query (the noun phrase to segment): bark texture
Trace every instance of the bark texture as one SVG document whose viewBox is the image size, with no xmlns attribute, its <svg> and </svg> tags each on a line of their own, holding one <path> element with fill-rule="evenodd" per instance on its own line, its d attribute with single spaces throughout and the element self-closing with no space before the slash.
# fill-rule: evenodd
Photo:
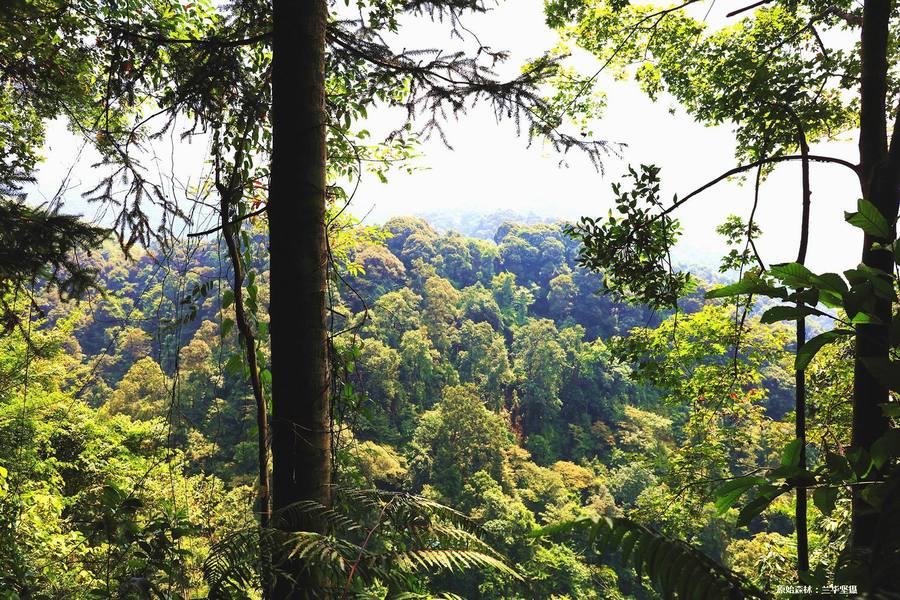
<svg viewBox="0 0 900 600">
<path fill-rule="evenodd" d="M 897 218 L 898 200 L 897 156 L 900 150 L 895 142 L 888 150 L 887 125 L 887 88 L 889 20 L 891 9 L 891 0 L 866 0 L 863 12 L 861 44 L 860 132 L 859 141 L 860 159 L 859 170 L 862 196 L 874 204 L 891 224 Z M 888 357 L 891 304 L 889 300 L 878 298 L 874 314 L 885 324 L 861 324 L 856 326 L 852 446 L 867 449 L 888 430 L 889 422 L 879 406 L 888 401 L 888 390 L 864 366 L 867 359 L 883 359 Z M 861 497 L 861 487 L 857 485 L 854 489 L 851 534 L 852 547 L 862 554 L 871 551 L 877 537 L 878 514 Z M 892 258 L 889 252 L 872 248 L 874 243 L 889 241 L 865 234 L 861 263 L 888 272 L 892 271 Z M 879 473 L 872 473 L 868 478 L 877 478 Z"/>
<path fill-rule="evenodd" d="M 273 147 L 268 215 L 270 232 L 271 322 L 273 406 L 272 414 L 273 509 L 275 525 L 293 530 L 322 530 L 322 523 L 311 517 L 298 517 L 295 510 L 288 519 L 282 511 L 298 501 L 313 500 L 328 505 L 331 497 L 331 445 L 329 391 L 328 333 L 326 317 L 327 253 L 325 223 L 326 197 L 326 122 L 324 80 L 327 7 L 325 0 L 273 0 L 272 130 Z M 280 578 L 275 587 L 273 598 L 299 598 L 316 596 L 318 584 L 312 576 L 287 564 L 295 582 Z"/>
</svg>

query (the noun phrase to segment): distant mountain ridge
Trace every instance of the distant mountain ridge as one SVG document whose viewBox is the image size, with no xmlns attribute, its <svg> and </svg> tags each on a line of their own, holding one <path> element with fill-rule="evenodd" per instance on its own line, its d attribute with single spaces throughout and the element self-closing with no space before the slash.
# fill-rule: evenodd
<svg viewBox="0 0 900 600">
<path fill-rule="evenodd" d="M 523 213 L 508 209 L 488 212 L 482 212 L 470 210 L 458 211 L 435 211 L 414 213 L 413 216 L 424 219 L 436 230 L 441 234 L 454 231 L 467 237 L 489 240 L 493 239 L 498 228 L 505 222 L 511 222 L 521 225 L 531 225 L 541 223 L 549 224 L 565 220 L 559 217 L 539 215 L 531 211 Z"/>
</svg>

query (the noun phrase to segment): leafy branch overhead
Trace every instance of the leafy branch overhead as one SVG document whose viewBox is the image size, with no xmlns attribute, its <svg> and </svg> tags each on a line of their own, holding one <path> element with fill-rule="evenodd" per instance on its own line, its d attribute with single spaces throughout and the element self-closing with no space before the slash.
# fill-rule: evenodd
<svg viewBox="0 0 900 600">
<path fill-rule="evenodd" d="M 676 271 L 672 263 L 671 250 L 681 233 L 678 221 L 669 216 L 659 198 L 659 167 L 642 165 L 639 173 L 630 167 L 628 175 L 633 182 L 632 191 L 623 191 L 620 183 L 612 184 L 616 213 L 611 212 L 605 220 L 583 217 L 578 224 L 569 227 L 566 233 L 582 244 L 579 253 L 579 264 L 586 268 L 602 272 L 604 276 L 604 290 L 656 308 L 677 306 L 677 300 L 694 288 L 690 274 Z"/>
<path fill-rule="evenodd" d="M 192 192 L 164 187 L 148 169 L 153 167 L 152 145 L 168 136 L 183 141 L 238 121 L 248 108 L 254 155 L 260 159 L 272 151 L 268 115 L 271 99 L 272 16 L 270 3 L 248 1 L 220 7 L 209 0 L 182 4 L 147 0 L 125 6 L 102 0 L 80 3 L 29 3 L 30 17 L 17 23 L 15 34 L 28 38 L 32 51 L 50 53 L 55 42 L 38 34 L 51 19 L 66 33 L 60 55 L 47 58 L 59 62 L 57 71 L 78 66 L 74 79 L 53 80 L 53 86 L 34 92 L 42 94 L 38 118 L 67 117 L 73 130 L 101 154 L 99 183 L 83 195 L 88 198 L 114 210 L 114 230 L 125 246 L 165 242 L 173 235 L 171 217 L 190 222 L 192 212 L 185 205 Z M 558 150 L 581 149 L 599 169 L 601 159 L 617 146 L 586 137 L 584 130 L 564 132 L 563 122 L 580 119 L 596 105 L 584 99 L 572 106 L 564 90 L 581 86 L 579 77 L 559 64 L 562 57 L 546 54 L 526 64 L 520 75 L 504 81 L 495 74 L 494 67 L 509 57 L 480 44 L 472 54 L 434 49 L 396 50 L 385 39 L 398 32 L 403 15 L 446 20 L 457 37 L 470 36 L 463 23 L 466 14 L 488 10 L 480 0 L 447 2 L 361 3 L 356 10 L 338 10 L 327 22 L 327 110 L 331 155 L 350 165 L 366 145 L 358 141 L 348 145 L 350 123 L 365 117 L 371 108 L 381 105 L 404 107 L 408 116 L 385 142 L 405 147 L 410 139 L 436 134 L 449 143 L 443 124 L 477 104 L 488 104 L 498 119 L 509 119 L 523 137 L 546 139 Z M 28 69 L 4 68 L 4 78 L 27 87 Z M 28 172 L 35 162 L 29 158 L 17 172 Z M 41 135 L 44 127 L 34 122 L 32 138 Z M 546 84 L 564 91 L 547 97 Z M 153 223 L 159 211 L 167 216 Z M 267 186 L 265 173 L 258 183 Z M 68 98 L 63 104 L 51 98 Z"/>
<path fill-rule="evenodd" d="M 840 274 L 834 273 L 815 274 L 803 265 L 796 263 L 771 265 L 766 276 L 752 270 L 736 283 L 709 290 L 704 296 L 709 299 L 726 298 L 748 295 L 756 295 L 793 303 L 771 307 L 760 317 L 767 323 L 796 319 L 808 315 L 822 316 L 834 320 L 840 327 L 822 333 L 808 341 L 799 351 L 796 358 L 796 368 L 805 368 L 822 347 L 845 336 L 854 336 L 853 325 L 882 322 L 876 313 L 876 305 L 882 301 L 897 303 L 897 279 L 894 273 L 861 264 Z M 893 227 L 870 202 L 860 198 L 857 211 L 845 215 L 848 223 L 877 239 L 886 240 L 892 236 Z M 893 375 L 900 365 L 896 360 L 890 358 L 886 361 L 868 361 L 866 367 L 891 390 L 898 391 L 898 383 Z M 893 263 L 900 267 L 900 245 L 894 243 L 878 245 L 878 252 L 893 254 Z M 893 347 L 900 345 L 900 329 L 897 318 L 891 321 L 890 342 Z M 822 309 L 840 309 L 841 315 L 833 315 Z M 797 308 L 797 302 L 802 302 L 804 308 Z"/>
</svg>

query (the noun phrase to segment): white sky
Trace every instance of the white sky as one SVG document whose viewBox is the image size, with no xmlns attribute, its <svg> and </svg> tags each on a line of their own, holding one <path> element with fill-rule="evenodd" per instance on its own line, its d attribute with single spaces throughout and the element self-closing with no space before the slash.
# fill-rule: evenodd
<svg viewBox="0 0 900 600">
<path fill-rule="evenodd" d="M 446 127 L 453 151 L 436 139 L 423 144 L 422 170 L 410 175 L 395 173 L 386 186 L 371 175 L 363 178 L 352 211 L 377 223 L 397 215 L 459 210 L 486 212 L 504 209 L 570 219 L 585 215 L 605 215 L 611 203 L 610 183 L 625 172 L 627 164 L 653 163 L 661 167 L 663 199 L 684 195 L 735 165 L 732 134 L 728 127 L 706 128 L 665 102 L 651 103 L 632 82 L 606 79 L 598 80 L 609 101 L 603 119 L 592 126 L 597 138 L 626 143 L 623 159 L 607 158 L 603 177 L 585 159 L 572 152 L 567 158 L 568 168 L 559 166 L 561 156 L 538 142 L 528 149 L 526 139 L 517 137 L 512 122 L 496 122 L 488 109 L 477 109 Z M 841 270 L 856 265 L 862 238 L 843 221 L 843 210 L 854 210 L 859 191 L 854 175 L 844 167 L 813 164 L 812 230 L 808 264 L 815 270 Z M 491 13 L 471 17 L 465 24 L 493 48 L 510 50 L 509 75 L 522 63 L 556 44 L 556 34 L 544 25 L 542 0 L 508 0 Z M 746 217 L 751 207 L 753 188 L 724 181 L 678 210 L 685 232 L 677 256 L 684 261 L 709 263 L 716 261 L 724 247 L 714 229 L 730 212 Z M 764 233 L 759 246 L 766 262 L 781 262 L 795 259 L 799 225 L 800 191 L 799 164 L 782 165 L 763 186 L 757 219 Z M 38 178 L 38 191 L 45 196 L 52 196 L 80 147 L 58 122 L 51 127 L 45 161 Z M 449 39 L 446 27 L 416 21 L 403 28 L 399 44 L 408 48 L 459 45 Z M 174 163 L 180 178 L 196 181 L 203 163 L 203 143 L 177 146 L 174 156 L 161 150 L 163 167 Z M 90 157 L 83 157 L 72 174 L 77 188 L 67 195 L 67 210 L 95 216 L 77 197 L 91 185 Z M 845 141 L 812 148 L 813 153 L 834 155 L 856 162 L 855 135 Z M 371 114 L 367 127 L 374 132 L 389 131 L 397 124 L 397 113 L 387 110 Z M 710 18 L 719 21 L 727 10 L 714 7 Z"/>
</svg>

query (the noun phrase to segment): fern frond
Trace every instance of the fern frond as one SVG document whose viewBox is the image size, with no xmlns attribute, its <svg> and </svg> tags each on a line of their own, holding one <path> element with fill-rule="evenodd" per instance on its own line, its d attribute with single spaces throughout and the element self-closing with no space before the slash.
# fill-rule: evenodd
<svg viewBox="0 0 900 600">
<path fill-rule="evenodd" d="M 476 525 L 471 519 L 462 513 L 450 507 L 424 497 L 405 493 L 389 492 L 380 492 L 382 499 L 390 502 L 393 507 L 391 511 L 392 520 L 402 521 L 401 516 L 413 517 L 425 515 L 444 520 L 458 526 L 475 529 Z"/>
<path fill-rule="evenodd" d="M 244 598 L 248 589 L 259 587 L 258 562 L 260 538 L 258 530 L 246 530 L 236 532 L 226 536 L 212 545 L 208 555 L 202 566 L 202 572 L 209 589 L 209 598 Z"/>
<path fill-rule="evenodd" d="M 406 592 L 393 596 L 393 600 L 465 600 L 465 598 L 456 594 L 449 593 L 431 594 L 425 594 L 413 592 Z"/>
<path fill-rule="evenodd" d="M 438 549 L 428 550 L 423 549 L 397 553 L 389 560 L 401 569 L 412 572 L 425 572 L 432 573 L 442 571 L 461 572 L 481 568 L 487 568 L 495 570 L 522 581 L 521 576 L 502 561 L 490 555 L 471 550 Z"/>
<path fill-rule="evenodd" d="M 300 501 L 289 505 L 273 513 L 273 522 L 277 527 L 288 530 L 300 523 L 313 519 L 317 522 L 326 522 L 331 530 L 348 533 L 363 529 L 362 524 L 347 514 L 325 506 L 315 501 Z"/>
<path fill-rule="evenodd" d="M 334 507 L 326 507 L 313 501 L 297 502 L 273 515 L 273 528 L 245 530 L 231 534 L 213 545 L 202 569 L 212 598 L 238 598 L 247 596 L 247 591 L 274 579 L 275 573 L 290 579 L 300 571 L 316 572 L 352 594 L 365 592 L 366 587 L 381 581 L 391 584 L 392 597 L 425 598 L 456 598 L 452 595 L 421 595 L 428 589 L 425 575 L 448 571 L 456 573 L 479 569 L 495 570 L 520 580 L 520 576 L 504 562 L 502 556 L 479 537 L 477 525 L 460 512 L 428 499 L 404 493 L 341 488 L 335 490 Z M 326 532 L 297 531 L 303 524 L 313 521 L 326 524 Z"/>
<path fill-rule="evenodd" d="M 667 598 L 736 599 L 766 599 L 771 597 L 739 575 L 722 566 L 698 549 L 680 540 L 670 538 L 647 527 L 625 518 L 600 517 L 580 519 L 546 527 L 533 533 L 533 537 L 541 537 L 573 531 L 587 533 L 594 548 L 598 553 L 608 552 L 618 555 L 624 565 L 633 568 L 639 577 L 646 575 L 661 594 Z"/>
<path fill-rule="evenodd" d="M 416 535 L 417 540 L 421 545 L 432 546 L 437 545 L 447 547 L 475 549 L 483 553 L 499 557 L 499 553 L 475 534 L 471 532 L 453 525 L 441 524 L 437 523 Z"/>
</svg>

